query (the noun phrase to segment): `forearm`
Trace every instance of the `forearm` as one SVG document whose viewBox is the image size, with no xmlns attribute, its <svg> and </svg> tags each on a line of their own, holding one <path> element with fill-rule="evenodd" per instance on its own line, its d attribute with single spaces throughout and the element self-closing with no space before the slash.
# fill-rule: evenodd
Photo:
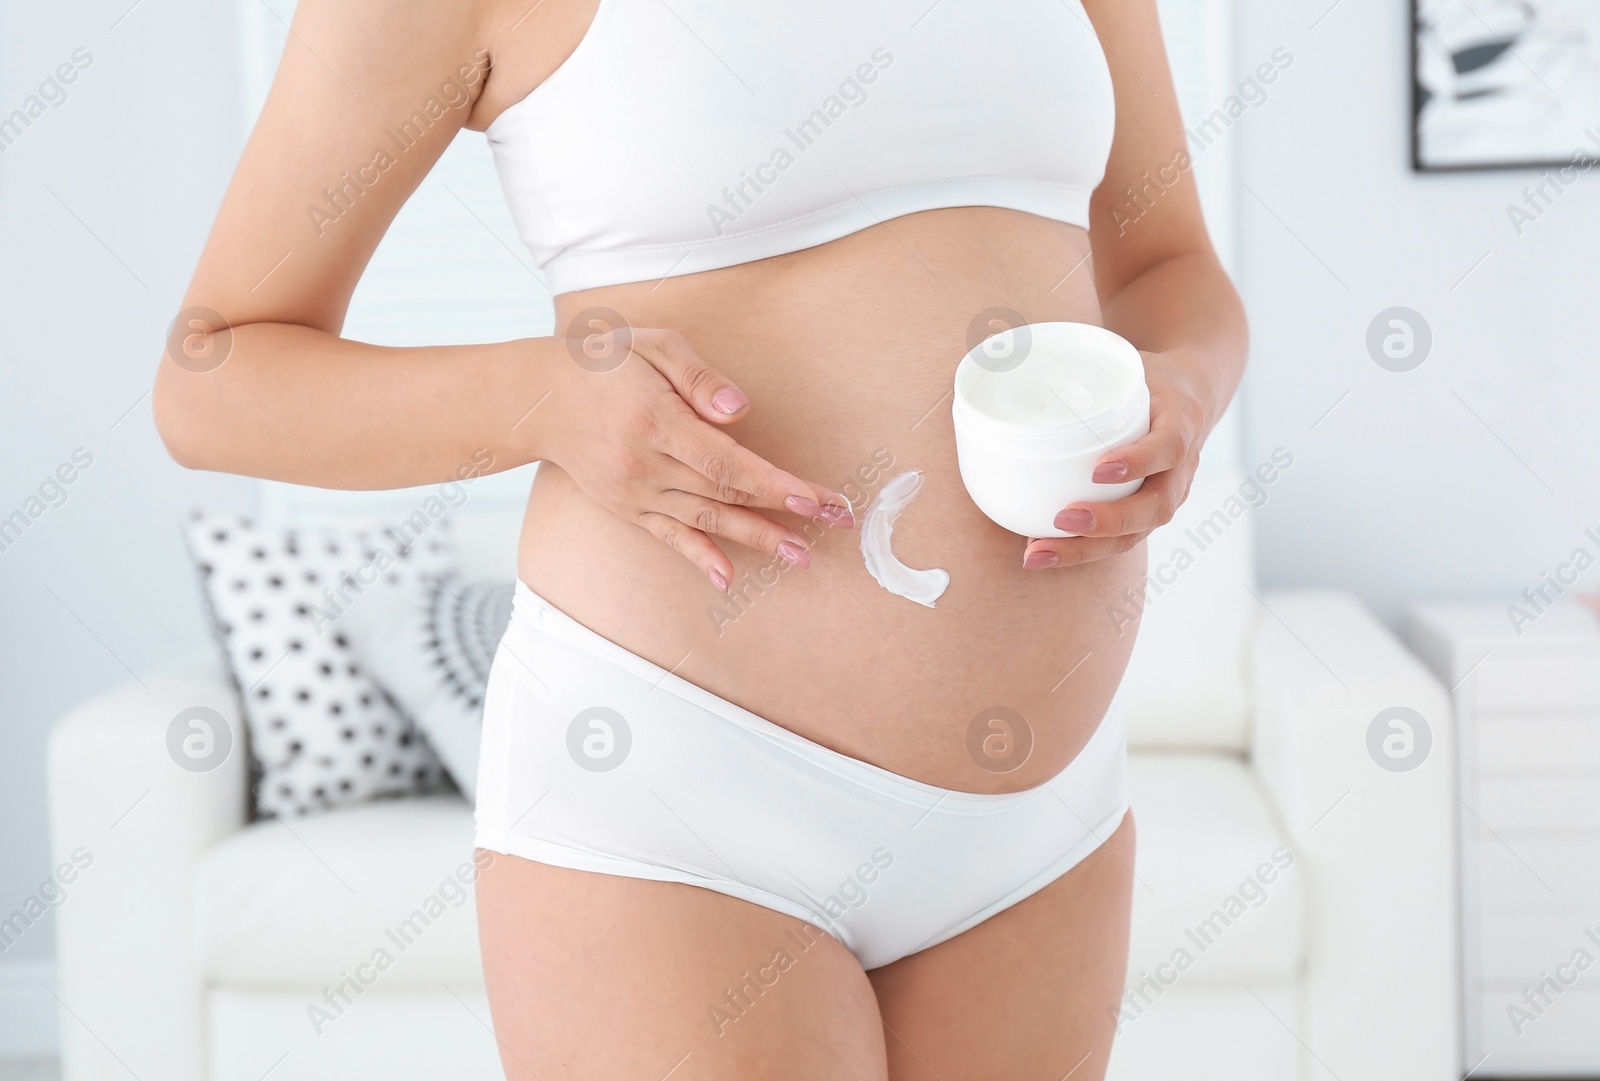
<svg viewBox="0 0 1600 1081">
<path fill-rule="evenodd" d="M 260 323 L 234 327 L 227 359 L 211 371 L 190 371 L 164 354 L 153 397 L 157 425 L 173 457 L 185 466 L 330 488 L 385 489 L 458 479 L 464 469 L 494 473 L 541 457 L 541 400 L 555 391 L 562 365 L 571 365 L 562 341 L 546 338 L 467 346 L 385 347 L 347 340 L 326 332 L 292 324 Z"/>
<path fill-rule="evenodd" d="M 1189 388 L 1205 409 L 1207 433 L 1232 398 L 1242 374 L 1248 350 L 1248 333 L 1243 307 L 1231 282 L 1212 253 L 1197 251 L 1168 259 L 1145 270 L 1104 301 L 1103 312 L 1106 327 L 1120 334 L 1142 350 L 1177 357 Z"/>
</svg>

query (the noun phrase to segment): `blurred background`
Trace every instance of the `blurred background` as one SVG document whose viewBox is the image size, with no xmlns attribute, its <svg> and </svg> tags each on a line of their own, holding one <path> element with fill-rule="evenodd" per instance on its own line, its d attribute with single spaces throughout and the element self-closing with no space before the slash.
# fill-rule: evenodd
<svg viewBox="0 0 1600 1081">
<path fill-rule="evenodd" d="M 1163 16 L 1211 224 L 1247 303 L 1254 341 L 1237 413 L 1239 457 L 1247 471 L 1283 447 L 1293 459 L 1250 510 L 1257 589 L 1329 587 L 1348 593 L 1414 649 L 1460 707 L 1453 639 L 1524 641 L 1515 605 L 1538 627 L 1546 607 L 1563 609 L 1561 646 L 1589 679 L 1580 593 L 1596 590 L 1600 537 L 1600 368 L 1594 316 L 1600 234 L 1600 172 L 1560 167 L 1600 142 L 1600 39 L 1578 5 L 1461 3 L 1415 12 L 1402 0 L 1162 0 Z M 180 520 L 191 507 L 267 517 L 321 497 L 235 477 L 185 472 L 168 460 L 151 421 L 149 389 L 157 358 L 281 44 L 290 7 L 275 0 L 202 5 L 182 0 L 98 0 L 72 5 L 0 3 L 0 576 L 0 917 L 23 907 L 55 873 L 47 808 L 46 742 L 57 720 L 101 692 L 146 682 L 185 657 L 214 654 Z M 467 132 L 400 220 L 359 293 L 346 334 L 376 342 L 483 341 L 550 332 L 549 301 L 494 187 L 481 134 Z M 0 935 L 0 1053 L 47 1077 L 58 1052 L 57 923 L 74 899 Z M 1538 1059 L 1551 1076 L 1600 1076 L 1593 1036 Z M 526 473 L 480 482 L 480 506 L 516 506 Z M 1478 622 L 1419 624 L 1417 605 L 1443 600 L 1473 607 Z M 1480 98 L 1513 103 L 1499 115 L 1428 117 L 1428 107 Z M 1513 712 L 1582 705 L 1512 681 Z M 1526 963 L 1529 986 L 1571 951 Z M 1466 1029 L 1506 1017 L 1494 1001 Z M 1584 944 L 1576 924 L 1559 941 Z"/>
</svg>

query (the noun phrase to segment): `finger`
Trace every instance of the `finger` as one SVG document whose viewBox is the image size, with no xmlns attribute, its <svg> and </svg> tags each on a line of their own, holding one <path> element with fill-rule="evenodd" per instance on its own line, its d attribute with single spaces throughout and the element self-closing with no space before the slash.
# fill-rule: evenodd
<svg viewBox="0 0 1600 1081">
<path fill-rule="evenodd" d="M 1057 528 L 1081 536 L 1115 536 L 1149 531 L 1171 520 L 1181 502 L 1186 479 L 1181 471 L 1174 469 L 1147 478 L 1139 490 L 1121 499 L 1107 502 L 1080 502 L 1071 504 L 1056 515 L 1054 523 Z"/>
<path fill-rule="evenodd" d="M 739 492 L 736 499 L 731 501 L 722 498 L 728 489 L 715 483 L 702 472 L 676 458 L 671 458 L 662 475 L 662 489 L 668 491 L 674 490 L 714 502 L 737 507 L 748 507 L 756 505 L 749 493 Z M 836 525 L 854 526 L 855 522 L 850 506 L 843 496 L 836 496 L 840 504 L 819 504 L 813 501 L 790 496 L 783 500 L 784 508 L 802 517 L 808 518 L 824 528 Z M 790 534 L 790 539 L 804 546 L 807 542 L 781 522 L 777 525 Z M 758 546 L 770 551 L 770 546 Z"/>
<path fill-rule="evenodd" d="M 709 537 L 722 537 L 763 553 L 781 558 L 793 566 L 809 567 L 810 558 L 805 539 L 793 531 L 747 508 L 723 503 L 696 493 L 678 490 L 665 493 L 659 509 Z"/>
<path fill-rule="evenodd" d="M 719 429 L 704 426 L 673 411 L 679 423 L 664 432 L 662 450 L 701 476 L 710 486 L 710 494 L 720 502 L 736 505 L 751 505 L 773 510 L 783 509 L 804 517 L 819 518 L 828 525 L 854 526 L 854 515 L 845 497 L 804 481 L 766 461 Z"/>
<path fill-rule="evenodd" d="M 734 570 L 731 561 L 706 534 L 669 515 L 651 511 L 641 512 L 637 519 L 638 524 L 700 569 L 720 592 L 727 592 Z"/>
<path fill-rule="evenodd" d="M 1023 557 L 1023 567 L 1027 570 L 1039 570 L 1080 565 L 1127 552 L 1147 539 L 1147 532 L 1111 537 L 1083 537 L 1031 539 L 1025 547 Z"/>
<path fill-rule="evenodd" d="M 1117 483 L 1150 476 L 1172 469 L 1183 461 L 1191 441 L 1179 426 L 1159 423 L 1153 416 L 1151 432 L 1135 441 L 1107 452 L 1098 461 L 1092 474 L 1094 483 Z"/>
<path fill-rule="evenodd" d="M 1092 480 L 1098 483 L 1115 483 L 1156 474 L 1173 468 L 1184 459 L 1201 434 L 1202 415 L 1199 405 L 1192 398 L 1172 390 L 1161 388 L 1152 391 L 1150 433 L 1127 445 L 1110 451 L 1099 459 L 1092 474 Z"/>
<path fill-rule="evenodd" d="M 749 405 L 749 398 L 725 376 L 703 361 L 683 337 L 677 331 L 657 329 L 633 329 L 632 334 L 632 350 L 646 360 L 667 379 L 682 398 L 702 418 L 715 424 L 726 424 L 738 419 Z"/>
</svg>

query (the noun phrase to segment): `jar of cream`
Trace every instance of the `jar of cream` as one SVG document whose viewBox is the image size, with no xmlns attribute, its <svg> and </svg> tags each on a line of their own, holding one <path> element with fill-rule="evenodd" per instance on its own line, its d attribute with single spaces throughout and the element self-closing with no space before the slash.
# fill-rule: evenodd
<svg viewBox="0 0 1600 1081">
<path fill-rule="evenodd" d="M 955 374 L 953 417 L 959 468 L 964 485 L 979 508 L 1001 527 L 1030 538 L 1073 536 L 1053 525 L 1056 514 L 1073 502 L 1117 500 L 1139 489 L 1142 478 L 1108 485 L 1092 481 L 1093 466 L 1110 450 L 1135 441 L 1149 432 L 1150 399 L 1139 350 L 1119 335 L 1098 326 L 1068 321 L 1013 326 L 980 342 L 960 361 Z"/>
</svg>

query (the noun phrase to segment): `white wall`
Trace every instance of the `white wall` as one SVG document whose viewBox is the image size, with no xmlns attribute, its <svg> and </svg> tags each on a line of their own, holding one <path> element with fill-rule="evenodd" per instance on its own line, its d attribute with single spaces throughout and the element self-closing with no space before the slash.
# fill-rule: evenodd
<svg viewBox="0 0 1600 1081">
<path fill-rule="evenodd" d="M 1600 280 L 1600 169 L 1576 183 L 1518 237 L 1505 209 L 1538 174 L 1413 175 L 1408 168 L 1408 15 L 1405 0 L 1238 0 L 1237 64 L 1245 70 L 1285 46 L 1295 58 L 1261 105 L 1238 122 L 1242 282 L 1254 336 L 1246 403 L 1247 453 L 1258 458 L 1282 444 L 1296 459 L 1256 519 L 1265 584 L 1314 583 L 1349 587 L 1390 620 L 1417 597 L 1465 594 L 1508 604 L 1583 545 L 1600 557 L 1582 529 L 1600 525 L 1600 375 L 1596 293 Z M 1406 306 L 1424 314 L 1435 336 L 1431 357 L 1416 371 L 1397 375 L 1377 367 L 1365 349 L 1367 327 L 1380 310 Z"/>
</svg>

